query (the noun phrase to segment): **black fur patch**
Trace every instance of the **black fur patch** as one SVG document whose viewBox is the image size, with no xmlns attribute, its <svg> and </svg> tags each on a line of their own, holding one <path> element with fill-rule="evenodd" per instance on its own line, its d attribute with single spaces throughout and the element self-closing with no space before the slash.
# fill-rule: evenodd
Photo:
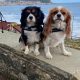
<svg viewBox="0 0 80 80">
<path fill-rule="evenodd" d="M 44 15 L 40 8 L 41 7 L 32 6 L 28 6 L 30 7 L 27 7 L 22 10 L 20 22 L 21 22 L 21 28 L 22 32 L 21 30 L 21 36 L 19 40 L 20 41 L 24 40 L 23 41 L 26 46 L 27 44 L 27 37 L 24 33 L 24 29 L 25 30 L 31 31 L 32 29 L 30 28 L 34 27 L 37 28 L 33 31 L 37 30 L 36 31 L 41 33 L 43 30 L 43 26 L 42 28 L 43 23 Z M 29 27 L 28 29 L 26 18 L 27 20 L 27 18 L 29 14 L 33 14 L 34 15 L 36 19 L 35 26 L 29 26 Z"/>
</svg>

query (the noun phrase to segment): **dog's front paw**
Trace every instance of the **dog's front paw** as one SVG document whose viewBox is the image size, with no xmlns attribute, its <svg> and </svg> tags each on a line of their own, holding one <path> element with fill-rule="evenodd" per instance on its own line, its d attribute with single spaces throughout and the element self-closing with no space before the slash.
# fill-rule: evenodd
<svg viewBox="0 0 80 80">
<path fill-rule="evenodd" d="M 21 48 L 21 51 L 24 51 L 25 49 L 26 48 Z"/>
<path fill-rule="evenodd" d="M 51 53 L 47 52 L 49 53 L 46 53 L 46 58 L 51 59 L 52 59 L 52 57 Z"/>
<path fill-rule="evenodd" d="M 66 56 L 71 56 L 73 54 L 71 52 L 65 51 L 62 53 Z"/>
<path fill-rule="evenodd" d="M 34 53 L 37 57 L 40 53 L 39 51 L 34 51 Z"/>
<path fill-rule="evenodd" d="M 27 55 L 29 52 L 29 50 L 25 50 L 24 53 L 25 54 Z"/>
</svg>

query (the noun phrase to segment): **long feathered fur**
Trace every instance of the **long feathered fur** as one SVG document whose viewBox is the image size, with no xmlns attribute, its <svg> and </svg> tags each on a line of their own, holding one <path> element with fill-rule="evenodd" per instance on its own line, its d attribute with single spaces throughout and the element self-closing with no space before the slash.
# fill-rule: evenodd
<svg viewBox="0 0 80 80">
<path fill-rule="evenodd" d="M 52 21 L 53 23 L 52 16 L 52 11 L 54 10 L 51 10 L 49 14 L 45 24 L 44 27 L 42 34 L 44 35 L 44 39 L 46 39 L 46 38 L 51 32 L 52 31 L 51 27 Z M 67 38 L 69 38 L 71 35 L 71 16 L 70 12 L 66 13 L 68 14 L 65 22 L 66 22 L 66 26 L 65 33 Z"/>
<path fill-rule="evenodd" d="M 44 28 L 42 33 L 44 36 L 45 39 L 50 33 L 51 31 L 51 22 L 52 24 L 51 12 L 50 12 L 45 24 L 44 23 Z"/>
<path fill-rule="evenodd" d="M 66 25 L 67 23 L 66 27 L 66 31 L 64 32 L 66 32 L 66 36 L 67 38 L 71 37 L 71 15 L 68 11 L 68 15 L 66 21 Z"/>
</svg>

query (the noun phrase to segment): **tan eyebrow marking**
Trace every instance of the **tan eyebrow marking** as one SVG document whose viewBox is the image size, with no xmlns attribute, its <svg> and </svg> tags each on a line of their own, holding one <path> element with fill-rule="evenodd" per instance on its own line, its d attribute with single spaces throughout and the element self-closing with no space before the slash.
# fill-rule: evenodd
<svg viewBox="0 0 80 80">
<path fill-rule="evenodd" d="M 33 9 L 32 8 L 32 12 L 35 12 L 37 10 Z"/>
<path fill-rule="evenodd" d="M 27 10 L 25 11 L 30 13 L 30 10 Z"/>
</svg>

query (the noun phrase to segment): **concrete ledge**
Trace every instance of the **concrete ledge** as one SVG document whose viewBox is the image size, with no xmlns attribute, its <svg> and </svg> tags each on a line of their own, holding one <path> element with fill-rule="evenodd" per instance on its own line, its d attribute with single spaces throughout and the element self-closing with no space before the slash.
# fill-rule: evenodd
<svg viewBox="0 0 80 80">
<path fill-rule="evenodd" d="M 0 45 L 0 78 L 1 78 L 0 80 L 78 80 L 77 78 L 72 75 L 71 74 L 59 69 L 59 68 L 52 66 L 44 62 L 29 55 L 26 56 L 22 53 L 18 51 L 17 51 L 14 49 L 8 46 L 1 44 Z"/>
</svg>

